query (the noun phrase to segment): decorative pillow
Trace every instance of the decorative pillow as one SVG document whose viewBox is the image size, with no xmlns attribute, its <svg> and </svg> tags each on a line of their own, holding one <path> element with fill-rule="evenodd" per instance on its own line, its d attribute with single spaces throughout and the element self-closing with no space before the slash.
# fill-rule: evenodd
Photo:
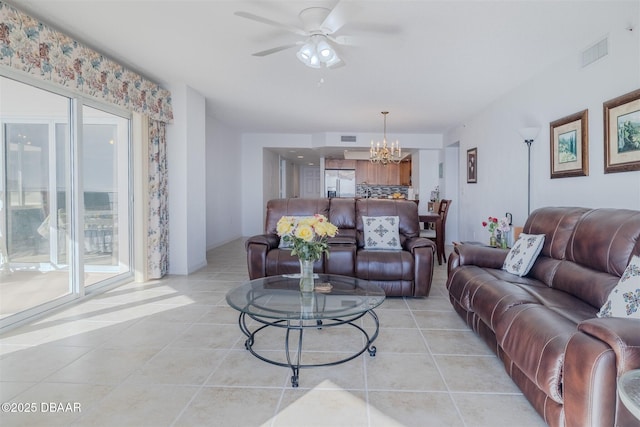
<svg viewBox="0 0 640 427">
<path fill-rule="evenodd" d="M 510 273 L 520 276 L 524 276 L 529 272 L 542 249 L 544 244 L 545 234 L 533 235 L 522 233 L 520 233 L 519 237 L 509 252 L 503 264 L 503 269 Z"/>
<path fill-rule="evenodd" d="M 608 299 L 597 314 L 598 317 L 609 317 L 640 318 L 640 257 L 634 255 L 629 263 L 615 288 L 609 294 Z"/>
<path fill-rule="evenodd" d="M 364 233 L 365 249 L 369 249 L 400 250 L 401 248 L 399 233 L 399 216 L 376 216 L 378 217 L 363 216 L 363 229 Z"/>
</svg>

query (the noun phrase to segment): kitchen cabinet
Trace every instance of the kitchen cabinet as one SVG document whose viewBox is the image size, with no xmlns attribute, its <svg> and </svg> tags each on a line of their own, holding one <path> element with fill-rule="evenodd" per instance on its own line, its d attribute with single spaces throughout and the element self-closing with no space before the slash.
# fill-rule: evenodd
<svg viewBox="0 0 640 427">
<path fill-rule="evenodd" d="M 325 159 L 325 169 L 339 169 L 356 170 L 356 160 L 338 159 Z"/>
<path fill-rule="evenodd" d="M 361 161 L 358 161 L 356 167 L 356 182 L 361 183 L 365 182 L 371 185 L 406 185 L 401 183 L 400 170 L 400 164 L 389 164 L 385 166 L 379 164 L 375 164 L 365 160 Z"/>
<path fill-rule="evenodd" d="M 411 167 L 412 165 L 410 160 L 405 160 L 400 163 L 399 167 L 399 171 L 400 185 L 407 186 L 412 186 L 411 179 Z"/>
</svg>

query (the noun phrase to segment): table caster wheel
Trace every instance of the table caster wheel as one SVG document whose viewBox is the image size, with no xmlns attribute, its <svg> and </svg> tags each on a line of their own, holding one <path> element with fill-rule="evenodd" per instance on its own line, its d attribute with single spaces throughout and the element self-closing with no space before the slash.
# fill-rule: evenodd
<svg viewBox="0 0 640 427">
<path fill-rule="evenodd" d="M 377 350 L 375 346 L 373 346 L 369 348 L 369 354 L 372 358 L 373 357 L 376 355 Z"/>
<path fill-rule="evenodd" d="M 321 321 L 323 320 L 317 320 L 316 322 L 318 329 L 322 329 L 323 322 Z"/>
<path fill-rule="evenodd" d="M 298 383 L 298 377 L 299 376 L 295 375 L 291 377 L 291 383 L 293 388 L 297 388 L 299 384 Z"/>
</svg>

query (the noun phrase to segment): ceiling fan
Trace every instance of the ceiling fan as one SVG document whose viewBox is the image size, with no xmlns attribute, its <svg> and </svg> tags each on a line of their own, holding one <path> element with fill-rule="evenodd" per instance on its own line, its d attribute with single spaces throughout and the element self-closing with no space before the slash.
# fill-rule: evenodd
<svg viewBox="0 0 640 427">
<path fill-rule="evenodd" d="M 339 56 L 332 45 L 353 45 L 353 38 L 346 36 L 335 36 L 334 33 L 341 29 L 346 22 L 346 7 L 339 1 L 333 9 L 322 7 L 311 7 L 303 9 L 299 14 L 299 18 L 302 24 L 302 28 L 288 25 L 247 12 L 237 11 L 234 15 L 286 30 L 305 38 L 297 42 L 279 46 L 269 49 L 254 53 L 253 56 L 264 56 L 295 47 L 301 46 L 296 55 L 301 62 L 312 68 L 319 68 L 323 65 L 329 68 L 335 68 L 346 64 Z"/>
</svg>

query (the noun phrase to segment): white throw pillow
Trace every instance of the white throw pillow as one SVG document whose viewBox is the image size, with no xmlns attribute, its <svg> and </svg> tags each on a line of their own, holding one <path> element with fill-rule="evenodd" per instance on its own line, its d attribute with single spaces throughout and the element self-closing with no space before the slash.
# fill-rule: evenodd
<svg viewBox="0 0 640 427">
<path fill-rule="evenodd" d="M 597 314 L 598 317 L 609 317 L 640 318 L 640 257 L 634 255 L 626 268 L 617 285 L 609 294 L 608 299 Z"/>
<path fill-rule="evenodd" d="M 542 249 L 544 244 L 545 234 L 533 235 L 522 233 L 520 233 L 519 237 L 509 252 L 503 264 L 503 269 L 510 273 L 520 276 L 524 276 L 529 272 Z"/>
<path fill-rule="evenodd" d="M 365 249 L 401 250 L 399 232 L 399 216 L 378 216 L 374 217 L 368 216 L 362 216 L 364 233 Z"/>
</svg>

